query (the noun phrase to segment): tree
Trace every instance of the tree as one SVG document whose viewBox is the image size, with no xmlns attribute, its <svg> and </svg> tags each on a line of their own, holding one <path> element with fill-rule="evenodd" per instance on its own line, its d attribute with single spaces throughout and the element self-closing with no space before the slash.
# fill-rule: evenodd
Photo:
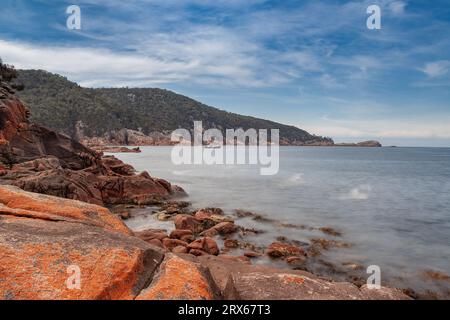
<svg viewBox="0 0 450 320">
<path fill-rule="evenodd" d="M 4 64 L 1 58 L 0 59 L 0 81 L 10 82 L 14 79 L 16 79 L 18 75 L 16 69 L 11 65 Z M 24 89 L 24 85 L 20 83 L 13 83 L 12 86 L 15 89 L 19 90 L 23 90 Z"/>
</svg>

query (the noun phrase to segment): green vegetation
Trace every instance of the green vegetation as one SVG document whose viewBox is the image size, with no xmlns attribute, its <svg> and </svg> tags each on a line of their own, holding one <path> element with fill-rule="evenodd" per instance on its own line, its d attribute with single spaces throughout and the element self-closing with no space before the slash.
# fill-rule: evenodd
<svg viewBox="0 0 450 320">
<path fill-rule="evenodd" d="M 61 76 L 38 70 L 20 70 L 18 79 L 26 87 L 19 95 L 31 110 L 31 120 L 35 122 L 71 136 L 75 136 L 77 123 L 83 122 L 84 133 L 89 137 L 102 136 L 110 131 L 125 128 L 142 131 L 145 135 L 154 132 L 170 132 L 179 128 L 193 128 L 193 121 L 203 121 L 204 129 L 217 128 L 221 130 L 231 128 L 280 129 L 280 137 L 290 142 L 310 143 L 329 142 L 328 139 L 311 135 L 305 131 L 292 126 L 288 126 L 269 121 L 227 112 L 206 105 L 186 97 L 167 90 L 149 88 L 143 89 L 123 88 L 97 89 L 83 88 Z"/>
</svg>

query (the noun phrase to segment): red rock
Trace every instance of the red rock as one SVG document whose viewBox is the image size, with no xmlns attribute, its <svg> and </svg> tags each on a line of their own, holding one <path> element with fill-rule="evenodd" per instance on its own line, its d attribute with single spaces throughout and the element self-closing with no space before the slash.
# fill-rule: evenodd
<svg viewBox="0 0 450 320">
<path fill-rule="evenodd" d="M 196 240 L 188 245 L 188 248 L 191 249 L 201 250 L 209 254 L 214 255 L 218 255 L 219 253 L 219 249 L 216 242 L 213 239 L 208 237 L 204 237 Z"/>
<path fill-rule="evenodd" d="M 275 258 L 283 258 L 291 256 L 304 256 L 305 252 L 302 248 L 284 243 L 278 242 L 274 242 L 268 247 L 266 252 L 270 257 Z"/>
<path fill-rule="evenodd" d="M 228 239 L 224 241 L 224 246 L 227 248 L 238 248 L 239 246 L 239 242 L 237 240 L 233 239 Z"/>
<path fill-rule="evenodd" d="M 368 285 L 366 284 L 360 288 L 361 292 L 366 296 L 364 298 L 368 300 L 411 300 L 413 299 L 409 297 L 404 294 L 404 293 L 397 289 L 384 287 L 377 288 L 373 288 L 369 289 Z"/>
<path fill-rule="evenodd" d="M 204 230 L 202 224 L 193 217 L 188 215 L 182 214 L 178 215 L 174 218 L 174 222 L 176 229 L 186 230 L 190 230 L 194 233 L 199 233 Z"/>
<path fill-rule="evenodd" d="M 205 229 L 208 229 L 218 224 L 218 223 L 227 222 L 234 222 L 229 218 L 224 216 L 222 210 L 218 208 L 205 208 L 207 209 L 202 209 L 198 211 L 194 215 L 196 219 L 202 223 Z"/>
<path fill-rule="evenodd" d="M 41 195 L 33 195 L 12 186 L 0 186 L 0 299 L 35 300 L 47 299 L 51 300 L 70 299 L 134 299 L 152 278 L 153 274 L 163 258 L 163 251 L 133 236 L 120 220 L 104 208 L 80 202 Z M 80 290 L 72 289 L 67 284 L 71 276 L 80 271 Z"/>
<path fill-rule="evenodd" d="M 148 243 L 155 246 L 160 248 L 164 248 L 164 246 L 161 240 L 154 238 L 156 239 L 153 239 L 146 241 Z"/>
<path fill-rule="evenodd" d="M 154 280 L 148 288 L 143 291 L 136 299 L 139 300 L 211 300 L 217 298 L 216 288 L 210 279 L 209 273 L 198 263 L 186 260 L 172 254 L 168 254 L 161 265 L 160 270 L 155 276 Z"/>
<path fill-rule="evenodd" d="M 244 256 L 240 256 L 222 255 L 222 254 L 218 256 L 224 261 L 232 262 L 236 262 L 246 264 L 251 264 L 251 261 L 249 257 Z"/>
<path fill-rule="evenodd" d="M 188 253 L 188 251 L 187 247 L 183 246 L 176 246 L 176 247 L 172 249 L 172 252 L 176 254 L 184 254 Z"/>
<path fill-rule="evenodd" d="M 102 154 L 88 148 L 66 136 L 29 122 L 29 112 L 21 101 L 17 99 L 4 83 L 0 83 L 0 95 L 6 99 L 0 99 L 0 158 L 0 163 L 12 166 L 11 170 L 1 170 L 0 184 L 9 184 L 17 186 L 24 190 L 102 205 L 109 204 L 149 204 L 159 198 L 163 198 L 184 192 L 181 188 L 173 186 L 165 180 L 152 178 L 148 173 L 135 174 L 133 168 L 112 156 L 102 157 Z"/>
<path fill-rule="evenodd" d="M 218 235 L 219 235 L 219 234 L 218 230 L 213 227 L 212 228 L 208 228 L 210 229 L 204 231 L 199 234 L 200 236 L 205 237 L 214 237 Z"/>
<path fill-rule="evenodd" d="M 175 230 L 173 230 L 170 234 L 170 238 L 175 239 L 180 239 L 184 236 L 188 235 L 189 236 L 193 236 L 193 232 L 191 230 L 187 230 L 177 229 Z"/>
<path fill-rule="evenodd" d="M 305 257 L 303 256 L 291 256 L 286 258 L 286 262 L 290 264 L 301 264 L 305 262 Z"/>
<path fill-rule="evenodd" d="M 249 258 L 256 258 L 262 256 L 261 254 L 256 252 L 250 251 L 246 252 L 245 251 L 244 256 L 245 256 Z"/>
<path fill-rule="evenodd" d="M 163 240 L 162 241 L 164 246 L 167 250 L 172 251 L 175 247 L 180 246 L 187 247 L 188 245 L 189 244 L 185 242 L 177 239 L 171 239 L 167 238 Z"/>
<path fill-rule="evenodd" d="M 205 209 L 201 209 L 196 212 L 196 217 L 200 219 L 201 217 L 208 218 L 214 215 L 221 216 L 225 215 L 224 214 L 223 210 L 219 208 L 203 208 Z"/>
<path fill-rule="evenodd" d="M 56 221 L 61 218 L 67 218 L 107 229 L 127 234 L 133 234 L 119 218 L 113 215 L 108 209 L 95 205 L 82 202 L 48 196 L 34 193 L 26 192 L 14 186 L 0 186 L 0 203 L 11 208 L 15 211 L 15 215 L 19 217 L 37 217 L 43 219 L 53 219 Z"/>
<path fill-rule="evenodd" d="M 148 242 L 149 241 L 153 239 L 157 239 L 162 241 L 164 239 L 168 237 L 168 235 L 164 232 L 161 230 L 156 230 L 151 229 L 142 231 L 136 232 L 134 232 L 135 236 L 136 236 L 141 239 Z"/>
<path fill-rule="evenodd" d="M 202 256 L 209 255 L 208 253 L 202 250 L 198 249 L 191 249 L 190 248 L 189 253 L 195 256 Z"/>
</svg>

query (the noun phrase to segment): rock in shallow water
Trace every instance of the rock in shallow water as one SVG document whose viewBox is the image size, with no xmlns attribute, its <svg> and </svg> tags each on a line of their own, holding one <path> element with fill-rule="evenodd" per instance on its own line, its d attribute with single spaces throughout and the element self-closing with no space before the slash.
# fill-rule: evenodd
<svg viewBox="0 0 450 320">
<path fill-rule="evenodd" d="M 266 253 L 271 257 L 274 258 L 284 258 L 292 256 L 303 256 L 305 255 L 305 251 L 301 248 L 296 246 L 284 243 L 279 242 L 275 242 L 268 246 Z"/>
</svg>

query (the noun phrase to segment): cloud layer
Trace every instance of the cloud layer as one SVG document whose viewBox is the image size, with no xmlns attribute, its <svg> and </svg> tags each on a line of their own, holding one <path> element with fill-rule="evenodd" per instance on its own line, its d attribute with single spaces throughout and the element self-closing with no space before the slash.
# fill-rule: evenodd
<svg viewBox="0 0 450 320">
<path fill-rule="evenodd" d="M 7 62 L 22 68 L 42 69 L 61 74 L 87 87 L 163 87 L 170 88 L 231 111 L 263 117 L 304 127 L 315 133 L 345 138 L 385 137 L 449 139 L 450 135 L 442 120 L 449 119 L 450 55 L 449 20 L 435 12 L 442 4 L 424 6 L 411 1 L 389 0 L 375 0 L 382 7 L 382 30 L 376 31 L 366 29 L 367 7 L 375 1 L 289 1 L 276 2 L 267 0 L 232 1 L 218 0 L 139 0 L 121 1 L 79 0 L 82 11 L 82 30 L 74 32 L 65 27 L 65 5 L 47 1 L 31 2 L 6 0 L 0 13 L 0 56 Z"/>
</svg>

